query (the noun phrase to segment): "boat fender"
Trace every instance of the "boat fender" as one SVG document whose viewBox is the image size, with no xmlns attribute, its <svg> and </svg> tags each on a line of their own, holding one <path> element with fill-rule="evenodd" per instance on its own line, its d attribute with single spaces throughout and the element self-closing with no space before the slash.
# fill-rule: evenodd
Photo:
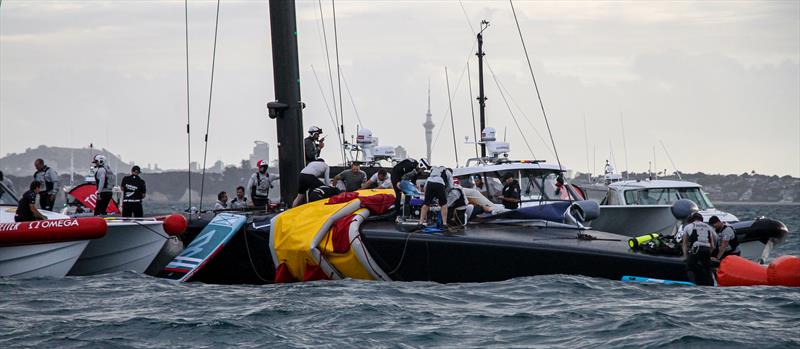
<svg viewBox="0 0 800 349">
<path fill-rule="evenodd" d="M 770 285 L 777 286 L 781 286 L 800 287 L 800 257 L 794 256 L 781 256 L 771 262 L 767 268 L 767 279 Z"/>
<path fill-rule="evenodd" d="M 720 266 L 717 270 L 717 282 L 719 286 L 745 286 L 768 285 L 767 268 L 761 265 L 744 258 L 735 255 L 731 255 L 726 257 L 721 261 Z"/>
<path fill-rule="evenodd" d="M 107 223 L 102 217 L 87 217 L 83 218 L 76 218 L 32 221 L 26 222 L 0 223 L 0 245 L 18 245 L 80 240 L 86 240 L 99 238 L 105 236 L 107 229 Z"/>
<path fill-rule="evenodd" d="M 177 236 L 181 234 L 186 230 L 188 226 L 188 222 L 186 218 L 182 215 L 178 214 L 172 214 L 163 219 L 163 230 L 171 236 Z"/>
<path fill-rule="evenodd" d="M 648 234 L 636 237 L 629 239 L 628 243 L 631 249 L 637 249 L 644 244 L 650 241 L 659 237 L 659 233 L 650 233 L 652 234 Z"/>
<path fill-rule="evenodd" d="M 698 207 L 693 201 L 686 199 L 680 199 L 673 204 L 671 208 L 671 212 L 676 219 L 683 221 L 687 219 L 692 213 L 700 211 Z"/>
</svg>

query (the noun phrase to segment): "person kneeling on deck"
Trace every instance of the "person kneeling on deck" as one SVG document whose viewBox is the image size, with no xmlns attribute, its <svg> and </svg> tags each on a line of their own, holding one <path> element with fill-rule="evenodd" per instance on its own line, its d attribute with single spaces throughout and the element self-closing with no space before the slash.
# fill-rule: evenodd
<svg viewBox="0 0 800 349">
<path fill-rule="evenodd" d="M 278 175 L 268 173 L 268 164 L 266 160 L 259 160 L 256 165 L 258 170 L 250 178 L 247 185 L 250 191 L 250 196 L 253 206 L 259 209 L 266 209 L 269 202 L 269 191 L 273 186 L 273 181 L 280 179 Z"/>
<path fill-rule="evenodd" d="M 232 209 L 244 209 L 248 207 L 248 203 L 247 198 L 245 195 L 245 189 L 242 185 L 236 188 L 236 196 L 231 200 L 230 207 Z"/>
<path fill-rule="evenodd" d="M 469 203 L 465 191 L 466 189 L 459 186 L 455 186 L 448 191 L 447 198 L 447 204 L 450 217 L 448 217 L 448 224 L 459 226 L 466 226 L 469 220 L 472 216 L 475 209 L 475 206 Z"/>
<path fill-rule="evenodd" d="M 224 210 L 228 209 L 228 197 L 226 191 L 222 191 L 217 194 L 218 199 L 215 204 L 213 210 L 215 211 Z"/>
<path fill-rule="evenodd" d="M 392 184 L 391 177 L 385 169 L 381 169 L 371 176 L 369 180 L 366 181 L 362 187 L 362 189 L 392 189 Z"/>
<path fill-rule="evenodd" d="M 46 220 L 45 216 L 41 214 L 35 206 L 36 198 L 41 190 L 41 182 L 35 180 L 29 185 L 30 190 L 24 193 L 19 201 L 17 209 L 14 218 L 16 222 L 23 222 L 39 220 Z"/>
<path fill-rule="evenodd" d="M 106 166 L 106 157 L 102 155 L 96 155 L 92 163 L 93 163 L 96 168 L 95 177 L 97 199 L 94 212 L 95 216 L 107 214 L 107 209 L 112 199 L 113 187 L 115 181 L 113 172 Z"/>
<path fill-rule="evenodd" d="M 717 237 L 716 233 L 712 227 L 703 222 L 703 216 L 699 213 L 695 212 L 688 218 L 687 222 L 682 231 L 682 247 L 683 253 L 686 258 L 687 273 L 691 281 L 698 285 L 711 286 L 714 284 L 711 267 L 711 252 L 715 249 Z"/>
<path fill-rule="evenodd" d="M 425 186 L 425 196 L 420 215 L 420 225 L 426 225 L 428 212 L 434 200 L 437 200 L 441 208 L 441 212 L 443 219 L 445 222 L 443 228 L 450 230 L 450 228 L 445 221 L 448 216 L 447 197 L 447 191 L 453 187 L 453 177 L 452 172 L 450 169 L 439 166 L 432 168 Z"/>
<path fill-rule="evenodd" d="M 349 170 L 344 170 L 333 178 L 332 185 L 347 192 L 353 192 L 361 189 L 367 180 L 367 174 L 360 169 L 360 163 L 353 161 Z M 337 186 L 339 181 L 343 182 L 343 186 Z"/>
<path fill-rule="evenodd" d="M 295 207 L 301 204 L 306 198 L 306 193 L 311 190 L 324 186 L 323 182 L 318 179 L 323 176 L 329 169 L 328 165 L 320 157 L 310 162 L 302 169 L 298 178 L 298 192 L 296 197 L 293 202 L 292 207 Z"/>
<path fill-rule="evenodd" d="M 739 256 L 741 253 L 739 247 L 739 243 L 734 229 L 723 222 L 716 216 L 712 216 L 709 220 L 709 224 L 714 227 L 719 239 L 718 248 L 713 255 L 712 259 L 717 261 L 721 260 L 729 255 L 735 255 Z"/>
</svg>

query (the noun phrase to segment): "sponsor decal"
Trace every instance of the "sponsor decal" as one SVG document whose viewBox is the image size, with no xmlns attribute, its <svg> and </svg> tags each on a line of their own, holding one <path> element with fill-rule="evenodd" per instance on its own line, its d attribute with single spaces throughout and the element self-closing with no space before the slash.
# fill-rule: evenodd
<svg viewBox="0 0 800 349">
<path fill-rule="evenodd" d="M 10 231 L 14 231 L 18 229 L 21 224 L 22 223 L 2 223 L 4 224 L 0 224 L 0 232 Z"/>
</svg>

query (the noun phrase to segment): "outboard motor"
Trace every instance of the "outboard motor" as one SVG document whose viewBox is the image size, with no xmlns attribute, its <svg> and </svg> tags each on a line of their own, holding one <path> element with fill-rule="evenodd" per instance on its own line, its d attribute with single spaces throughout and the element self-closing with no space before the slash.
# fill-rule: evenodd
<svg viewBox="0 0 800 349">
<path fill-rule="evenodd" d="M 693 201 L 686 199 L 680 199 L 673 204 L 671 208 L 671 212 L 676 219 L 680 221 L 685 221 L 692 213 L 700 211 L 698 207 Z"/>
<path fill-rule="evenodd" d="M 597 202 L 590 200 L 585 200 L 572 203 L 565 213 L 564 217 L 567 224 L 574 224 L 582 226 L 582 224 L 597 218 L 600 214 L 600 207 Z"/>
</svg>

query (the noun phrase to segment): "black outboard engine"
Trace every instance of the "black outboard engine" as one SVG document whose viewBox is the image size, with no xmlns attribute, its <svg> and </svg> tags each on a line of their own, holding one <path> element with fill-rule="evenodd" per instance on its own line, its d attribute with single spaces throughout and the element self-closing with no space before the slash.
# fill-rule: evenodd
<svg viewBox="0 0 800 349">
<path fill-rule="evenodd" d="M 600 215 L 600 207 L 597 202 L 590 200 L 584 200 L 572 203 L 565 213 L 564 218 L 565 223 L 570 224 L 582 225 L 596 218 Z"/>
<path fill-rule="evenodd" d="M 676 219 L 682 222 L 684 221 L 692 214 L 699 211 L 699 209 L 695 202 L 687 199 L 680 199 L 673 204 L 671 208 L 671 212 Z"/>
</svg>

